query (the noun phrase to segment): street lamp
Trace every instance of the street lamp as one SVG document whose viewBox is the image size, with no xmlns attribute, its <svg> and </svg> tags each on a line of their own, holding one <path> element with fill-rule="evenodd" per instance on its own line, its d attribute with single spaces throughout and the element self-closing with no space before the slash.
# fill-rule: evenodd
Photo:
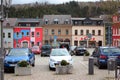
<svg viewBox="0 0 120 80">
<path fill-rule="evenodd" d="M 4 50 L 3 45 L 3 27 L 4 15 L 5 17 L 4 12 L 4 5 L 5 7 L 9 7 L 9 5 L 10 5 L 12 0 L 1 0 L 1 6 L 0 17 L 1 27 L 0 30 L 1 28 L 0 32 L 1 30 L 0 34 L 1 34 L 0 40 L 1 38 L 0 42 L 1 40 L 0 45 L 0 80 L 4 80 L 4 55 L 3 48 Z"/>
</svg>

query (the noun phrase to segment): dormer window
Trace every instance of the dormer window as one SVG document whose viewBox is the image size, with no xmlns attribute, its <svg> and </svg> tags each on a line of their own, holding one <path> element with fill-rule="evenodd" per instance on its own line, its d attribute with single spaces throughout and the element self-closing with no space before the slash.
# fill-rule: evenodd
<svg viewBox="0 0 120 80">
<path fill-rule="evenodd" d="M 59 20 L 58 19 L 54 19 L 54 24 L 58 24 Z"/>
<path fill-rule="evenodd" d="M 10 23 L 6 23 L 6 26 L 10 26 Z"/>
<path fill-rule="evenodd" d="M 48 19 L 45 19 L 45 24 L 48 24 Z"/>
<path fill-rule="evenodd" d="M 64 23 L 67 24 L 69 24 L 69 20 L 67 18 Z"/>
</svg>

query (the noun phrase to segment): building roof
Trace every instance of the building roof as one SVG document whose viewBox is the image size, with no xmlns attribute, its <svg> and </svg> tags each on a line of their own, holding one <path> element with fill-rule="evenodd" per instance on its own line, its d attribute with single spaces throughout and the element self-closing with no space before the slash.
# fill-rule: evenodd
<svg viewBox="0 0 120 80">
<path fill-rule="evenodd" d="M 26 22 L 32 23 L 30 22 L 38 22 L 39 23 L 41 19 L 35 18 L 18 18 L 17 21 L 17 23 L 21 23 L 19 22 L 25 23 L 23 22 L 27 23 Z"/>
<path fill-rule="evenodd" d="M 59 24 L 63 24 L 65 20 L 66 21 L 71 21 L 71 15 L 44 15 L 43 18 L 44 21 L 49 21 L 49 25 L 50 24 L 54 23 L 52 22 L 58 20 L 59 22 Z"/>
<path fill-rule="evenodd" d="M 11 26 L 14 27 L 15 26 L 17 19 L 18 18 L 8 18 L 4 20 L 3 24 L 4 28 L 8 23 L 10 26 L 11 28 Z"/>
<path fill-rule="evenodd" d="M 88 18 L 86 18 L 71 18 L 71 20 L 84 20 Z M 90 18 L 88 19 L 95 20 L 104 20 L 101 18 Z"/>
</svg>

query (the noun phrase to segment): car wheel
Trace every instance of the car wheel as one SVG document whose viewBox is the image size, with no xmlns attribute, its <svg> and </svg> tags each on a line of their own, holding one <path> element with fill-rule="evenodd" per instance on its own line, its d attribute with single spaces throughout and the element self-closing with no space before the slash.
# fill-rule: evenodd
<svg viewBox="0 0 120 80">
<path fill-rule="evenodd" d="M 52 69 L 49 64 L 49 70 L 53 70 Z"/>
<path fill-rule="evenodd" d="M 43 57 L 42 53 L 41 56 L 42 57 Z"/>
<path fill-rule="evenodd" d="M 33 62 L 32 67 L 35 67 L 35 63 L 34 64 Z"/>
<path fill-rule="evenodd" d="M 101 69 L 102 69 L 102 64 L 101 66 L 98 62 L 98 68 Z"/>
</svg>

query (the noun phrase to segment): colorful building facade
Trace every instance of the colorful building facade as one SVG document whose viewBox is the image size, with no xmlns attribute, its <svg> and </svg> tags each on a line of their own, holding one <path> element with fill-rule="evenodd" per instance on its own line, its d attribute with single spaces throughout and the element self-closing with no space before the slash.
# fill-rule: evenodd
<svg viewBox="0 0 120 80">
<path fill-rule="evenodd" d="M 14 48 L 19 47 L 27 47 L 31 48 L 32 46 L 36 45 L 41 47 L 42 45 L 42 28 L 40 27 L 15 27 L 13 30 L 14 34 L 13 32 L 14 47 Z"/>
</svg>

